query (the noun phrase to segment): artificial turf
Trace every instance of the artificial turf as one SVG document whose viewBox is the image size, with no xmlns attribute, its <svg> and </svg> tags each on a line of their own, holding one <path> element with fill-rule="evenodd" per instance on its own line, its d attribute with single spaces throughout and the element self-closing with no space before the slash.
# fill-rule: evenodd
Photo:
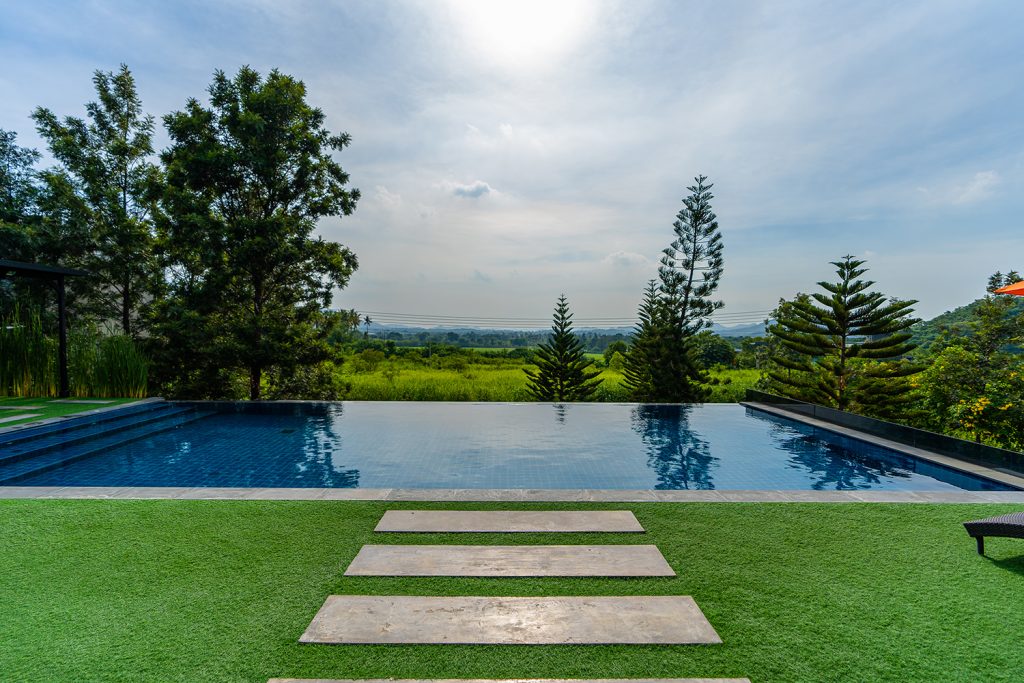
<svg viewBox="0 0 1024 683">
<path fill-rule="evenodd" d="M 14 418 L 20 415 L 33 415 L 22 419 L 14 419 L 0 423 L 0 428 L 3 428 L 56 417 L 62 417 L 93 410 L 112 407 L 122 404 L 141 400 L 136 398 L 115 398 L 91 399 L 96 400 L 109 401 L 109 403 L 100 404 L 62 403 L 50 398 L 17 398 L 0 398 L 0 406 L 7 408 L 17 408 L 21 406 L 34 406 L 31 410 L 18 410 L 8 409 L 0 410 L 0 418 Z M 89 400 L 76 398 L 70 400 Z"/>
<path fill-rule="evenodd" d="M 1014 681 L 1024 673 L 1024 541 L 992 538 L 981 558 L 960 525 L 962 521 L 1018 509 L 1007 505 L 835 504 L 457 504 L 352 502 L 0 500 L 0 679 L 23 681 L 263 681 L 276 675 L 313 678 L 748 677 L 756 681 Z M 725 643 L 712 646 L 304 646 L 296 641 L 329 593 L 436 595 L 693 595 Z M 546 579 L 344 578 L 342 571 L 363 543 L 655 543 L 679 575 L 673 579 Z M 423 534 L 373 534 L 372 529 L 386 509 L 632 509 L 647 530 L 647 534 Z"/>
</svg>

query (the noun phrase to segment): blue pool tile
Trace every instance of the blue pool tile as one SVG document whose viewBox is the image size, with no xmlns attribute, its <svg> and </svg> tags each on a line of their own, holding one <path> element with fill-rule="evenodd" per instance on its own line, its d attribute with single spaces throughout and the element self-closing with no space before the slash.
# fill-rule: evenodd
<svg viewBox="0 0 1024 683">
<path fill-rule="evenodd" d="M 18 481 L 19 486 L 146 486 L 292 488 L 626 489 L 865 490 L 916 491 L 996 490 L 1008 488 L 876 446 L 735 405 L 510 404 L 346 402 L 297 408 L 287 414 L 272 411 L 216 413 L 124 444 Z"/>
</svg>

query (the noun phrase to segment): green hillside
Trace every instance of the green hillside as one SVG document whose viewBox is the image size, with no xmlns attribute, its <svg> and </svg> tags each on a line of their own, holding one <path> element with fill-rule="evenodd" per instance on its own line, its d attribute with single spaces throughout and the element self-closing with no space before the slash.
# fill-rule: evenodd
<svg viewBox="0 0 1024 683">
<path fill-rule="evenodd" d="M 920 322 L 912 327 L 913 336 L 912 341 L 925 349 L 932 345 L 940 335 L 946 329 L 966 335 L 970 335 L 970 323 L 974 318 L 974 311 L 984 299 L 978 299 L 971 303 L 946 312 L 930 320 Z M 1012 315 L 1024 315 L 1024 297 L 1014 298 L 1014 304 L 1010 311 Z"/>
</svg>

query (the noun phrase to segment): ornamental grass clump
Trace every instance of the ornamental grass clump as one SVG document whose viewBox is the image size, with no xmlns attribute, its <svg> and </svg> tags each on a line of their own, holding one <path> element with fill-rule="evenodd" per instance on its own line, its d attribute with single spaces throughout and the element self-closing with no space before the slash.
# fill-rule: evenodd
<svg viewBox="0 0 1024 683">
<path fill-rule="evenodd" d="M 116 335 L 100 338 L 98 345 L 98 351 L 94 368 L 94 395 L 99 396 L 134 397 L 139 398 L 146 397 L 149 362 L 129 335 Z"/>
<path fill-rule="evenodd" d="M 44 335 L 40 314 L 36 311 L 23 314 L 17 306 L 10 314 L 0 320 L 0 395 L 18 397 L 50 395 L 55 392 L 55 368 L 56 344 Z"/>
</svg>

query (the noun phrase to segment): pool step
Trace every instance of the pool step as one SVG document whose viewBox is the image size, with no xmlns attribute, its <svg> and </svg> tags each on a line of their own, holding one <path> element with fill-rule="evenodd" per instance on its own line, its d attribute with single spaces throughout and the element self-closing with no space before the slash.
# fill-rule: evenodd
<svg viewBox="0 0 1024 683">
<path fill-rule="evenodd" d="M 656 546 L 652 545 L 527 545 L 509 546 L 473 545 L 364 545 L 345 572 L 345 576 L 434 576 L 457 577 L 672 577 L 676 575 Z"/>
<path fill-rule="evenodd" d="M 161 432 L 168 431 L 212 414 L 208 412 L 200 412 L 193 409 L 184 409 L 154 420 L 147 420 L 143 423 L 121 429 L 95 434 L 90 438 L 78 441 L 67 448 L 50 449 L 39 455 L 0 466 L 0 485 L 10 485 L 38 474 L 90 456 L 106 452 L 112 449 Z"/>
<path fill-rule="evenodd" d="M 387 510 L 375 528 L 375 532 L 430 533 L 641 533 L 645 530 L 630 510 L 603 511 L 471 511 L 449 510 Z"/>
<path fill-rule="evenodd" d="M 122 422 L 140 414 L 173 409 L 175 405 L 160 399 L 147 399 L 124 407 L 80 417 L 70 417 L 59 422 L 13 430 L 0 436 L 0 454 L 27 442 L 53 439 L 59 441 L 66 435 L 94 428 L 98 425 L 108 425 Z"/>
<path fill-rule="evenodd" d="M 301 638 L 302 643 L 341 644 L 715 644 L 723 642 L 690 596 L 538 597 L 458 597 L 330 595 Z"/>
<path fill-rule="evenodd" d="M 119 420 L 104 422 L 63 434 L 32 440 L 7 448 L 0 449 L 0 466 L 38 456 L 54 450 L 64 450 L 71 446 L 89 441 L 98 437 L 129 430 L 179 415 L 194 412 L 193 408 L 175 407 L 165 404 L 170 407 L 132 414 Z"/>
</svg>

